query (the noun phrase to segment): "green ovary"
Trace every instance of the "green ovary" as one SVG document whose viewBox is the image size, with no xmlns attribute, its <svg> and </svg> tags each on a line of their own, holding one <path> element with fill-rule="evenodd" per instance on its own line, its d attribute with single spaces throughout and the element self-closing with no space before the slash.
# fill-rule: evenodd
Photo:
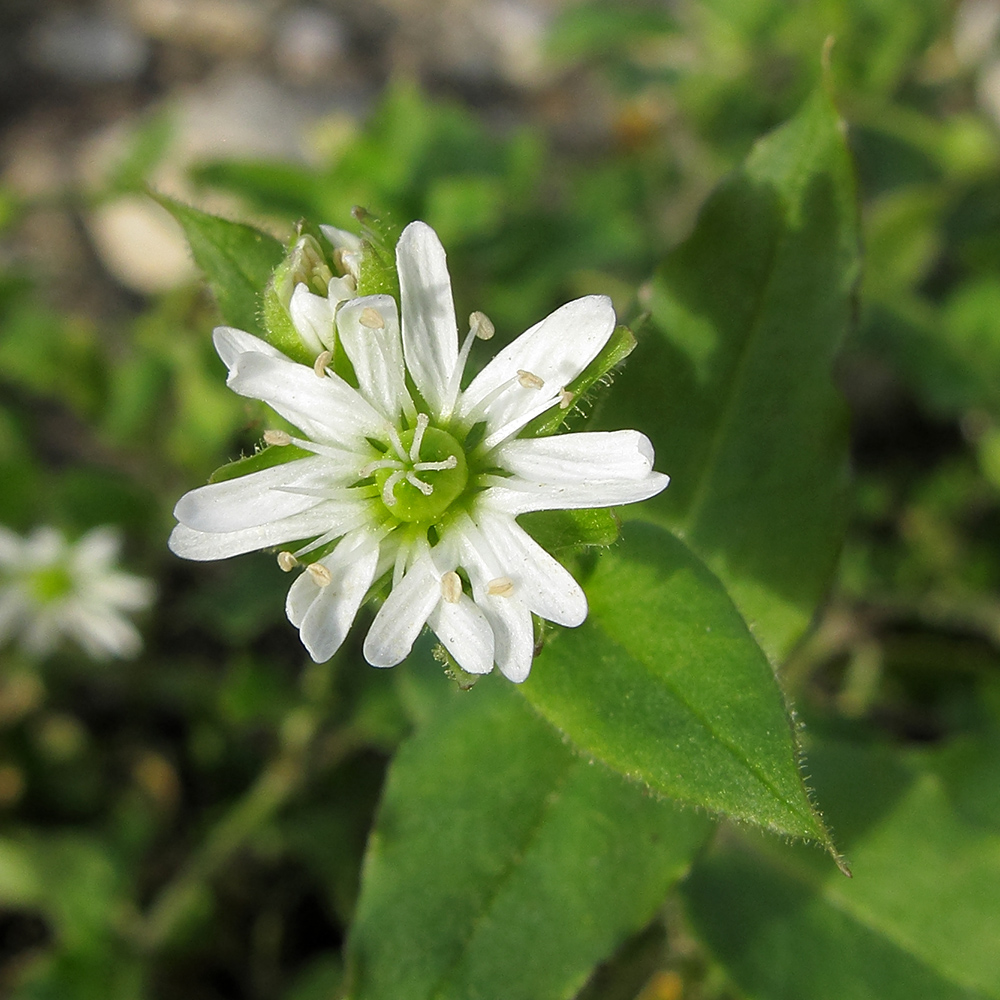
<svg viewBox="0 0 1000 1000">
<path fill-rule="evenodd" d="M 67 595 L 73 588 L 73 581 L 67 569 L 62 566 L 50 566 L 35 570 L 29 577 L 29 584 L 33 595 L 39 603 L 48 603 L 59 599 Z"/>
<path fill-rule="evenodd" d="M 386 482 L 396 473 L 402 471 L 405 477 L 398 477 L 391 492 L 395 502 L 385 507 L 398 520 L 413 523 L 438 521 L 447 509 L 464 491 L 468 482 L 468 470 L 464 452 L 458 441 L 448 432 L 429 426 L 424 433 L 417 462 L 400 462 L 400 469 L 385 468 L 376 470 L 374 476 L 381 495 L 385 497 Z M 453 455 L 456 461 L 454 468 L 434 470 L 414 469 L 414 465 L 449 461 Z M 419 487 L 406 480 L 405 473 L 411 473 L 433 491 L 426 495 Z M 401 445 L 408 451 L 414 438 L 414 430 L 400 432 Z M 386 458 L 396 458 L 391 451 Z"/>
</svg>

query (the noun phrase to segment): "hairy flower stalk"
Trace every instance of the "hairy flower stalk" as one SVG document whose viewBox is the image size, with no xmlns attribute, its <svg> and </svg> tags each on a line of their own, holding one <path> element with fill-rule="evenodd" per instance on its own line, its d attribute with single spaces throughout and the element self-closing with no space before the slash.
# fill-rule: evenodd
<svg viewBox="0 0 1000 1000">
<path fill-rule="evenodd" d="M 495 664 L 513 682 L 527 677 L 533 654 L 532 614 L 571 627 L 587 617 L 586 598 L 571 574 L 520 527 L 515 518 L 529 511 L 610 506 L 644 500 L 665 488 L 668 478 L 652 470 L 653 448 L 637 431 L 571 433 L 539 438 L 517 437 L 530 421 L 554 407 L 566 405 L 567 387 L 601 351 L 614 330 L 615 315 L 607 297 L 587 296 L 564 305 L 507 346 L 462 390 L 463 373 L 473 341 L 493 336 L 491 321 L 475 312 L 461 346 L 444 251 L 433 229 L 417 221 L 404 230 L 396 249 L 402 317 L 391 295 L 374 295 L 342 301 L 342 288 L 332 288 L 325 299 L 300 284 L 292 295 L 292 317 L 318 351 L 313 367 L 294 362 L 258 337 L 224 326 L 215 331 L 216 348 L 229 369 L 228 385 L 238 393 L 263 401 L 302 432 L 300 437 L 273 430 L 264 437 L 272 447 L 295 446 L 309 455 L 190 492 L 179 500 L 170 546 L 177 555 L 204 561 L 280 545 L 279 563 L 285 571 L 307 564 L 289 590 L 286 611 L 313 659 L 323 662 L 340 647 L 362 603 L 387 581 L 391 587 L 365 639 L 364 656 L 374 666 L 391 667 L 405 658 L 423 627 L 428 624 L 465 671 L 486 674 Z M 353 371 L 333 370 L 334 347 L 342 348 Z"/>
</svg>

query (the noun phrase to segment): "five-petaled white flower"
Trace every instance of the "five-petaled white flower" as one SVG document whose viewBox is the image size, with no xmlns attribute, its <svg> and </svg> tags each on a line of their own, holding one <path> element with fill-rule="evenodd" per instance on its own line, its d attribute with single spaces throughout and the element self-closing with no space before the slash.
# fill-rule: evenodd
<svg viewBox="0 0 1000 1000">
<path fill-rule="evenodd" d="M 548 437 L 517 437 L 530 420 L 570 400 L 566 388 L 598 354 L 612 335 L 616 317 L 606 296 L 588 296 L 568 303 L 524 333 L 489 362 L 463 391 L 461 382 L 471 343 L 493 335 L 489 320 L 475 312 L 461 348 L 444 249 L 431 227 L 417 221 L 406 228 L 395 248 L 403 326 L 393 296 L 374 295 L 342 301 L 342 288 L 323 298 L 297 288 L 291 316 L 315 341 L 327 346 L 312 368 L 292 361 L 259 338 L 227 326 L 215 330 L 215 346 L 229 370 L 228 385 L 242 395 L 264 401 L 303 433 L 301 438 L 270 430 L 264 440 L 271 445 L 294 445 L 311 454 L 251 474 L 195 489 L 180 499 L 170 546 L 177 555 L 204 561 L 294 542 L 300 547 L 278 555 L 284 569 L 318 553 L 288 591 L 287 613 L 314 660 L 325 661 L 340 647 L 363 601 L 383 579 L 392 587 L 366 637 L 363 655 L 374 666 L 389 667 L 402 661 L 427 623 L 464 670 L 481 675 L 496 666 L 514 682 L 525 680 L 533 658 L 533 614 L 566 626 L 578 626 L 587 616 L 587 599 L 572 575 L 517 523 L 517 516 L 530 511 L 609 506 L 647 499 L 667 486 L 667 476 L 652 471 L 653 451 L 648 438 L 635 431 L 567 433 Z M 355 386 L 331 368 L 333 339 L 350 360 Z"/>
<path fill-rule="evenodd" d="M 135 656 L 142 648 L 140 633 L 123 613 L 143 610 L 153 602 L 154 590 L 151 581 L 115 569 L 120 549 L 120 534 L 110 526 L 93 529 L 74 544 L 68 542 L 60 531 L 52 527 L 39 527 L 25 539 L 0 525 L 0 644 L 19 634 L 21 645 L 29 652 L 40 656 L 52 651 L 63 635 L 77 642 L 92 658 Z"/>
</svg>

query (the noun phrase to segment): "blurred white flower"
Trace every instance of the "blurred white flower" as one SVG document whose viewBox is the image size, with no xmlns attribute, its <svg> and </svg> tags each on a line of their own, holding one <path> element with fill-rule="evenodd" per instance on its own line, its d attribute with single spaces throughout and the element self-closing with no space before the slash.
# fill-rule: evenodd
<svg viewBox="0 0 1000 1000">
<path fill-rule="evenodd" d="M 289 591 L 286 610 L 313 659 L 323 662 L 340 647 L 363 601 L 385 580 L 392 586 L 364 642 L 364 656 L 374 666 L 389 667 L 403 660 L 427 623 L 465 671 L 485 674 L 496 664 L 511 681 L 525 680 L 533 657 L 533 614 L 566 626 L 578 626 L 588 614 L 585 595 L 570 573 L 517 524 L 516 516 L 530 511 L 610 506 L 643 500 L 663 490 L 669 479 L 652 470 L 653 450 L 647 438 L 635 431 L 572 433 L 537 438 L 517 436 L 534 417 L 570 401 L 566 388 L 599 353 L 614 331 L 615 315 L 607 297 L 589 296 L 570 302 L 537 324 L 498 354 L 462 391 L 461 380 L 472 342 L 494 334 L 488 318 L 475 312 L 461 348 L 444 250 L 432 228 L 417 221 L 406 228 L 395 249 L 403 319 L 389 294 L 356 298 L 332 307 L 316 337 L 326 348 L 311 367 L 293 362 L 267 343 L 245 332 L 222 326 L 215 331 L 215 346 L 229 369 L 228 385 L 240 394 L 264 401 L 303 433 L 302 438 L 271 430 L 264 437 L 269 446 L 296 446 L 308 455 L 243 476 L 196 489 L 178 501 L 170 547 L 184 558 L 207 560 L 294 542 L 298 547 L 278 555 L 284 570 L 313 558 Z M 357 389 L 331 368 L 333 339 L 350 360 Z"/>
<path fill-rule="evenodd" d="M 123 613 L 142 610 L 151 604 L 155 595 L 151 581 L 115 569 L 121 543 L 118 531 L 107 526 L 92 530 L 75 543 L 69 543 L 60 531 L 52 527 L 38 527 L 26 539 L 0 525 L 0 645 L 17 636 L 24 650 L 41 656 L 53 650 L 63 636 L 76 641 L 92 658 L 134 657 L 143 647 L 139 632 Z"/>
</svg>

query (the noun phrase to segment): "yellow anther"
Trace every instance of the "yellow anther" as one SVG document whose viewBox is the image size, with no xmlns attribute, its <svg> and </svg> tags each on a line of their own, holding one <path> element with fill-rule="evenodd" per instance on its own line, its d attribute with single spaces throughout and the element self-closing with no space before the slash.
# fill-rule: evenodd
<svg viewBox="0 0 1000 1000">
<path fill-rule="evenodd" d="M 536 375 L 526 370 L 518 370 L 517 375 L 518 381 L 521 386 L 526 388 L 541 389 L 545 384 L 543 379 Z"/>
<path fill-rule="evenodd" d="M 569 408 L 573 402 L 574 398 L 574 394 L 567 389 L 563 388 L 559 394 L 559 408 L 564 410 Z"/>
<path fill-rule="evenodd" d="M 289 434 L 283 430 L 273 429 L 269 429 L 264 432 L 263 438 L 265 445 L 281 447 L 291 445 L 291 438 Z"/>
<path fill-rule="evenodd" d="M 443 599 L 450 603 L 458 603 L 462 595 L 462 581 L 458 574 L 454 571 L 449 571 L 442 576 L 440 585 Z"/>
<path fill-rule="evenodd" d="M 325 350 L 318 355 L 314 362 L 313 369 L 317 377 L 324 378 L 326 375 L 326 370 L 332 360 L 332 352 Z"/>
<path fill-rule="evenodd" d="M 494 325 L 484 313 L 480 311 L 475 311 L 470 314 L 469 319 L 470 329 L 478 339 L 486 341 L 491 339 L 495 333 L 495 329 Z"/>
<path fill-rule="evenodd" d="M 514 593 L 514 586 L 513 582 L 509 577 L 501 576 L 490 581 L 487 585 L 487 593 L 492 596 L 509 597 Z"/>
<path fill-rule="evenodd" d="M 307 571 L 312 579 L 320 588 L 324 588 L 328 586 L 332 583 L 332 575 L 328 568 L 320 563 L 312 563 L 307 566 Z"/>
<path fill-rule="evenodd" d="M 379 311 L 370 306 L 366 306 L 362 310 L 359 316 L 359 324 L 369 329 L 383 329 L 386 325 L 383 317 Z"/>
<path fill-rule="evenodd" d="M 298 561 L 294 555 L 288 551 L 280 551 L 277 556 L 277 561 L 279 566 L 283 572 L 290 572 L 294 567 L 298 565 Z"/>
</svg>

